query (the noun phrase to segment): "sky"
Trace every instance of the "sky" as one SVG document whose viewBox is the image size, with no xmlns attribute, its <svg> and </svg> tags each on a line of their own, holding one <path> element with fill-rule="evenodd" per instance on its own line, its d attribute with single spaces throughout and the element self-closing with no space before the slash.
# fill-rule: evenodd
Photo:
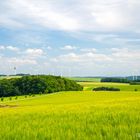
<svg viewBox="0 0 140 140">
<path fill-rule="evenodd" d="M 18 73 L 41 74 L 51 74 L 67 76 L 117 76 L 140 75 L 140 8 L 140 0 L 72 0 L 4 0 L 0 0 L 0 74 L 14 74 L 14 67 L 16 67 Z"/>
</svg>

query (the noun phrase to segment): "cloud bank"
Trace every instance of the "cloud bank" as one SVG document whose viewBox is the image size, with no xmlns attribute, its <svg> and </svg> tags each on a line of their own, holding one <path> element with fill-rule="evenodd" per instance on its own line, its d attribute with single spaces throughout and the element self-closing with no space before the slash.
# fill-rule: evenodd
<svg viewBox="0 0 140 140">
<path fill-rule="evenodd" d="M 51 73 L 53 67 L 54 67 L 56 75 L 63 67 L 67 72 L 70 66 L 74 69 L 72 75 L 123 75 L 139 74 L 140 64 L 139 65 L 140 57 L 140 21 L 140 0 L 89 0 L 84 1 L 78 0 L 42 0 L 38 1 L 32 0 L 6 0 L 1 2 L 0 7 L 0 59 L 1 73 L 5 72 L 9 73 L 11 71 L 7 67 L 12 67 L 15 65 L 20 66 L 19 71 L 23 70 L 23 72 L 29 72 Z M 68 75 L 65 71 L 64 75 Z"/>
</svg>

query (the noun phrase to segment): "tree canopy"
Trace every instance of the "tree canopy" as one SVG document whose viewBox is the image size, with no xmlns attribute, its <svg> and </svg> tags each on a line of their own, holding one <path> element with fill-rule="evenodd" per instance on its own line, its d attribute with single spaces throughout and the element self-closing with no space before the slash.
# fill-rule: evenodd
<svg viewBox="0 0 140 140">
<path fill-rule="evenodd" d="M 63 78 L 59 76 L 44 75 L 41 75 L 37 76 L 23 76 L 22 78 L 6 79 L 0 80 L 0 97 L 5 97 L 9 96 L 22 95 L 34 94 L 45 93 L 50 93 L 62 91 L 78 91 L 83 90 L 83 87 L 75 82 L 75 81 L 70 80 Z"/>
</svg>

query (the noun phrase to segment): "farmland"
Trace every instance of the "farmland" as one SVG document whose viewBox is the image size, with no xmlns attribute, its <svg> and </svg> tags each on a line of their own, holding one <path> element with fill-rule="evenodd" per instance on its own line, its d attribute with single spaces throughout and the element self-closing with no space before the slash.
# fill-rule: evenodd
<svg viewBox="0 0 140 140">
<path fill-rule="evenodd" d="M 88 82 L 100 82 L 101 78 L 95 77 L 68 77 L 68 79 L 73 80 L 79 82 L 77 81 Z"/>
<path fill-rule="evenodd" d="M 21 78 L 21 76 L 0 76 L 0 80 L 4 79 L 8 79 L 17 78 Z"/>
<path fill-rule="evenodd" d="M 84 86 L 84 90 L 89 91 L 90 91 L 94 88 L 103 86 L 108 87 L 114 87 L 118 88 L 122 91 L 135 91 L 136 88 L 139 92 L 140 90 L 140 85 L 131 85 L 128 83 L 117 83 L 103 82 L 77 82 L 80 84 L 83 86 Z"/>
<path fill-rule="evenodd" d="M 140 140 L 140 21 L 140 0 L 0 0 L 0 140 Z"/>
<path fill-rule="evenodd" d="M 51 94 L 37 95 L 34 97 L 27 97 L 21 96 L 16 100 L 13 98 L 10 102 L 8 96 L 4 101 L 0 101 L 0 139 L 5 140 L 21 140 L 40 139 L 38 140 L 50 139 L 63 140 L 68 139 L 79 139 L 77 140 L 86 139 L 95 139 L 99 140 L 106 139 L 127 139 L 125 140 L 137 139 L 139 138 L 140 128 L 140 91 L 135 92 L 126 84 L 105 83 L 87 82 L 79 83 L 85 86 L 85 91 L 76 91 L 62 92 Z M 122 91 L 118 92 L 96 92 L 90 91 L 92 87 L 103 86 L 109 86 L 109 84 L 114 87 L 118 86 L 122 88 Z M 136 87 L 139 88 L 139 86 Z"/>
</svg>

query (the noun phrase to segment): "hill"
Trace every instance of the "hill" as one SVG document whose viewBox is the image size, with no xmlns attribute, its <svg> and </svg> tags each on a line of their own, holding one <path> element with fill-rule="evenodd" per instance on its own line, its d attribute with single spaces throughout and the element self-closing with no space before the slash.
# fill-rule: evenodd
<svg viewBox="0 0 140 140">
<path fill-rule="evenodd" d="M 23 100 L 9 101 L 0 102 L 0 139 L 5 140 L 12 139 L 25 140 L 38 139 L 36 140 L 53 139 L 61 140 L 82 139 L 128 139 L 126 140 L 134 139 L 138 139 L 137 135 L 140 130 L 140 118 L 139 116 L 140 112 L 139 108 L 140 104 L 140 92 L 118 92 L 116 95 L 116 92 L 99 92 L 97 93 L 89 91 L 75 91 L 71 92 L 62 92 L 55 94 L 44 95 L 35 97 L 29 97 Z"/>
</svg>

